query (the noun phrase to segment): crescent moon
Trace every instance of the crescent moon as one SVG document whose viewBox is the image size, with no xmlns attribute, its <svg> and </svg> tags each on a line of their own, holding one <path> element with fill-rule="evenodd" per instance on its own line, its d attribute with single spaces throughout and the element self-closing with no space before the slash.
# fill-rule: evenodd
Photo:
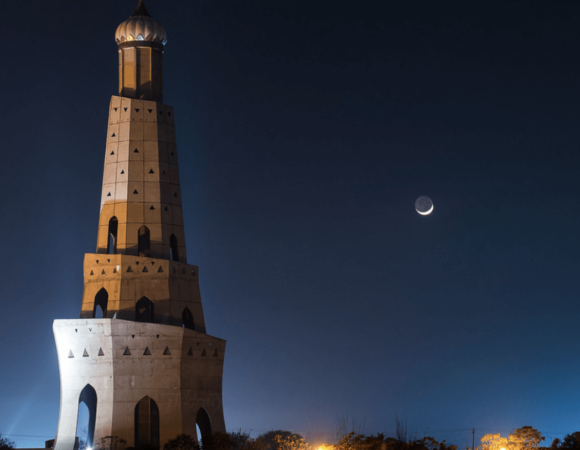
<svg viewBox="0 0 580 450">
<path fill-rule="evenodd" d="M 430 209 L 428 211 L 422 212 L 418 210 L 415 210 L 421 215 L 428 215 L 432 213 L 434 209 L 434 208 L 433 204 Z"/>
</svg>

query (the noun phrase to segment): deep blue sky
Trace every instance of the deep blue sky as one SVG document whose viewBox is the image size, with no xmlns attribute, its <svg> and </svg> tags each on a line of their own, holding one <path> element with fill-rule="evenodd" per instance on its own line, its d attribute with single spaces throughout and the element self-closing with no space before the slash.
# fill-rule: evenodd
<svg viewBox="0 0 580 450">
<path fill-rule="evenodd" d="M 477 436 L 532 424 L 551 439 L 580 429 L 580 242 L 579 235 L 580 5 L 577 1 L 273 1 L 147 0 L 147 8 L 169 33 L 165 54 L 165 103 L 174 106 L 189 262 L 200 266 L 200 280 L 208 333 L 228 340 L 224 378 L 224 405 L 227 428 L 258 433 L 281 428 L 300 432 L 315 442 L 334 433 L 338 416 L 364 421 L 364 433 L 393 432 L 396 414 L 420 437 L 428 434 L 460 446 L 471 445 L 471 427 Z M 95 250 L 109 99 L 117 90 L 116 26 L 132 13 L 137 0 L 104 0 L 91 2 L 6 0 L 2 4 L 2 100 L 0 185 L 2 189 L 0 291 L 0 430 L 21 447 L 39 446 L 56 433 L 59 403 L 58 367 L 51 327 L 54 319 L 79 317 L 83 284 L 82 255 Z M 436 207 L 432 216 L 420 217 L 412 206 L 419 195 L 430 195 Z"/>
</svg>

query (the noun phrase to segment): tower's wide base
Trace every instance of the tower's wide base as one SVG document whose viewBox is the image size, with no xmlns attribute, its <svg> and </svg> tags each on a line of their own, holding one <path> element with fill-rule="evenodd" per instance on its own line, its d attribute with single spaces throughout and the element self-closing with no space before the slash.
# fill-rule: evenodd
<svg viewBox="0 0 580 450">
<path fill-rule="evenodd" d="M 102 437 L 115 436 L 125 439 L 130 447 L 145 443 L 143 436 L 158 440 L 160 445 L 182 433 L 196 437 L 196 422 L 203 436 L 216 431 L 225 432 L 222 402 L 222 381 L 225 341 L 193 330 L 175 326 L 110 319 L 54 320 L 53 328 L 58 356 L 61 387 L 59 420 L 55 450 L 74 450 L 79 406 L 80 400 L 87 404 L 90 414 L 87 445 L 91 447 Z M 141 406 L 144 399 L 155 409 L 155 415 Z M 159 424 L 158 436 L 153 428 L 157 419 Z"/>
</svg>

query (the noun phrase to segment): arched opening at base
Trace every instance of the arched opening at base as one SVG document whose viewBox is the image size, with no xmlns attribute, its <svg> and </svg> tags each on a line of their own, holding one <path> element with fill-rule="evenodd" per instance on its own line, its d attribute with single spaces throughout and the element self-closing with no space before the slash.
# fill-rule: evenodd
<svg viewBox="0 0 580 450">
<path fill-rule="evenodd" d="M 196 428 L 198 436 L 198 442 L 202 442 L 204 438 L 211 437 L 212 433 L 211 424 L 209 416 L 206 410 L 203 407 L 198 410 L 196 417 Z"/>
<path fill-rule="evenodd" d="M 157 404 L 150 397 L 146 396 L 139 401 L 135 408 L 135 448 L 159 448 L 160 444 L 159 421 L 159 410 Z"/>
<path fill-rule="evenodd" d="M 77 426 L 76 436 L 79 442 L 79 446 L 80 448 L 84 442 L 85 447 L 93 447 L 94 435 L 96 419 L 97 397 L 96 392 L 90 384 L 87 384 L 81 392 L 79 399 Z"/>
</svg>

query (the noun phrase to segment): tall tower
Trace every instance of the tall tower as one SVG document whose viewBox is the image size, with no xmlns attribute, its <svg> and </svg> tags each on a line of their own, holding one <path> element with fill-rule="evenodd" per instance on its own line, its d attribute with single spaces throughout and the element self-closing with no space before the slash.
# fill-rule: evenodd
<svg viewBox="0 0 580 450">
<path fill-rule="evenodd" d="M 196 424 L 203 436 L 225 429 L 222 405 L 222 376 L 226 341 L 207 335 L 198 282 L 198 267 L 187 264 L 173 110 L 163 103 L 162 64 L 166 33 L 163 27 L 151 17 L 140 0 L 137 9 L 116 31 L 119 62 L 119 95 L 111 97 L 106 144 L 101 206 L 96 253 L 84 255 L 84 288 L 80 319 L 55 320 L 53 326 L 58 356 L 61 387 L 59 422 L 55 450 L 74 450 L 79 406 L 84 401 L 89 411 L 87 445 L 91 447 L 103 436 L 117 436 L 127 440 L 129 447 L 158 446 L 182 433 L 196 436 Z"/>
</svg>

